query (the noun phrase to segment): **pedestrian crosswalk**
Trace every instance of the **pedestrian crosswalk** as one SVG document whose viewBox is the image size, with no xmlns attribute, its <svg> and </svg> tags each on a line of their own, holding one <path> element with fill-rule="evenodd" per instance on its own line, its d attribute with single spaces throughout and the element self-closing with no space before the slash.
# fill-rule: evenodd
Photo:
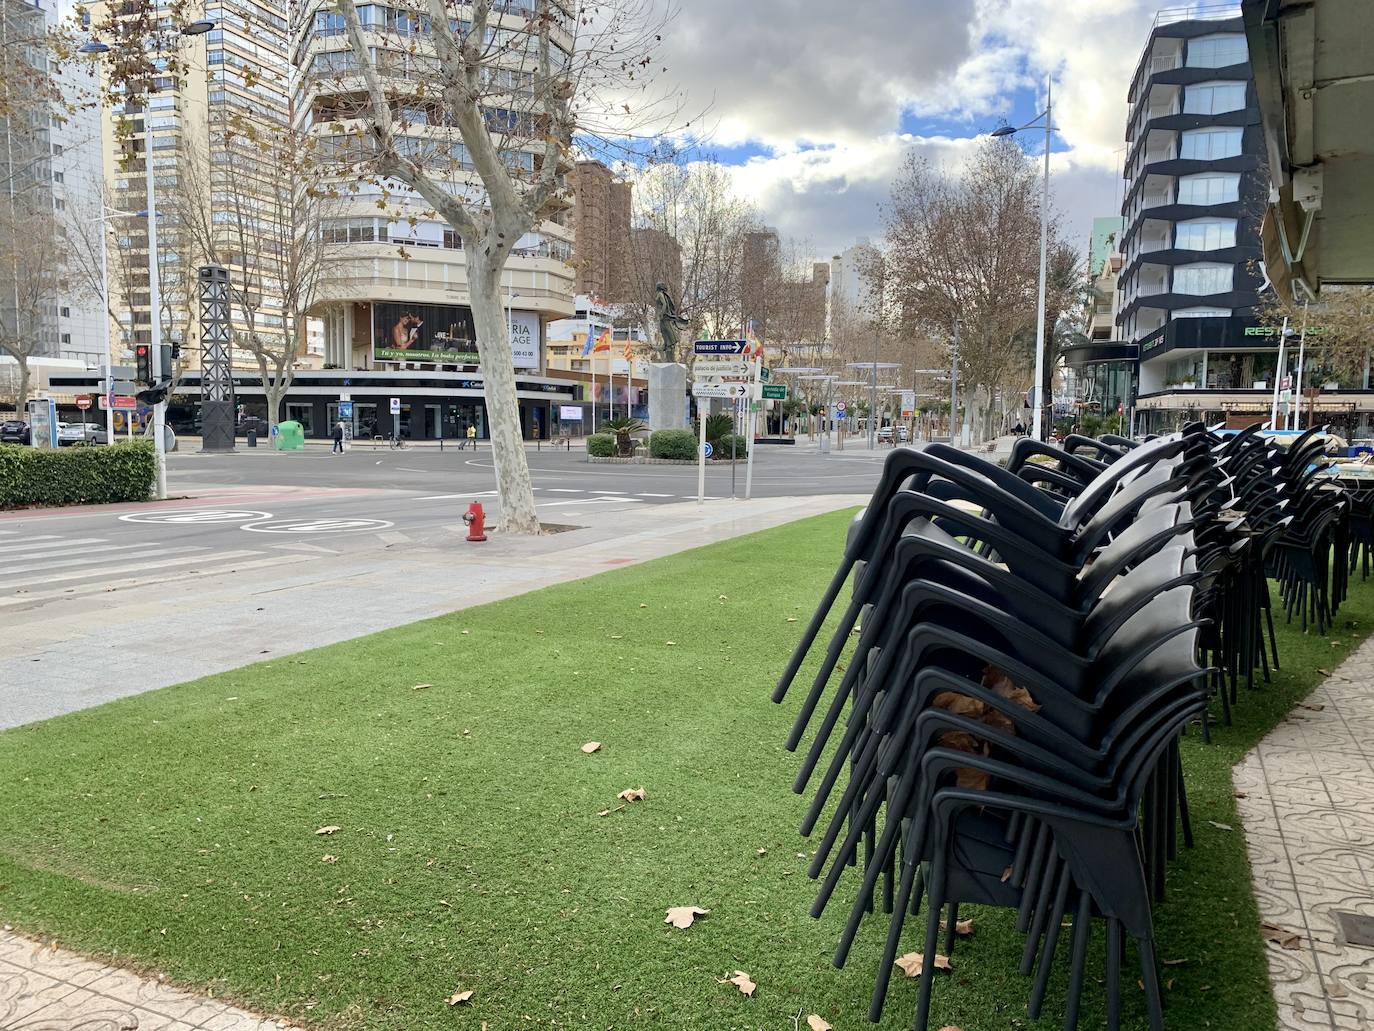
<svg viewBox="0 0 1374 1031">
<path fill-rule="evenodd" d="M 30 607 L 56 599 L 136 588 L 182 578 L 216 575 L 307 560 L 306 555 L 285 555 L 266 549 L 227 549 L 185 544 L 167 544 L 153 539 L 138 543 L 118 542 L 95 536 L 30 533 L 0 528 L 0 610 L 21 606 Z"/>
<path fill-rule="evenodd" d="M 696 493 L 680 494 L 653 492 L 639 492 L 578 488 L 536 487 L 531 488 L 540 499 L 536 503 L 536 507 L 551 507 L 575 504 L 659 503 L 697 500 Z M 453 493 L 419 497 L 418 501 L 475 500 L 495 499 L 499 493 L 494 490 L 460 493 Z M 708 496 L 705 500 L 722 500 L 717 496 Z"/>
</svg>

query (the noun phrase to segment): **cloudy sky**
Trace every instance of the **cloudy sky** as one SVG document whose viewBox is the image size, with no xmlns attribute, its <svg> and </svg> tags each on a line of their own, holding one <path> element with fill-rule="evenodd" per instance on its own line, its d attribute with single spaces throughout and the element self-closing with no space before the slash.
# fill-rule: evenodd
<svg viewBox="0 0 1374 1031">
<path fill-rule="evenodd" d="M 1052 151 L 1054 204 L 1081 250 L 1086 249 L 1092 217 L 1118 211 L 1126 91 L 1156 10 L 1169 0 L 755 0 L 686 0 L 667 37 L 667 79 L 681 85 L 692 109 L 710 106 L 711 150 L 734 169 L 739 186 L 782 234 L 808 240 L 817 258 L 827 258 L 863 236 L 880 236 L 879 206 L 905 153 L 914 149 L 940 162 L 957 162 L 978 136 L 1004 121 L 1022 125 L 1042 110 L 1045 75 L 1054 76 L 1055 121 L 1062 131 Z M 1041 154 L 1042 139 L 1028 133 L 1027 147 Z"/>
</svg>

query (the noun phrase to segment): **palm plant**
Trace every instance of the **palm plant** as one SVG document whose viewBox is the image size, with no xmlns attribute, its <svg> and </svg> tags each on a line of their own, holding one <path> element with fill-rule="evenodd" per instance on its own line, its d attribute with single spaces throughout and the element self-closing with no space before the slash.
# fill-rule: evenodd
<svg viewBox="0 0 1374 1031">
<path fill-rule="evenodd" d="M 713 414 L 706 417 L 706 439 L 713 444 L 732 434 L 734 429 L 734 423 L 732 417 L 726 414 Z"/>
<path fill-rule="evenodd" d="M 641 420 L 631 417 L 617 417 L 603 422 L 601 426 L 603 431 L 614 434 L 616 443 L 616 455 L 626 457 L 633 455 L 634 445 L 633 437 L 642 436 L 648 432 L 648 426 Z"/>
</svg>

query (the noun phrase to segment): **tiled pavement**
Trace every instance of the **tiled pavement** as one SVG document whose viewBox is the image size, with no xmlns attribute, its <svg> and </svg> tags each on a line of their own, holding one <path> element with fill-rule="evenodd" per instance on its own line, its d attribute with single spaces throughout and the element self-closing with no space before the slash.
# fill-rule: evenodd
<svg viewBox="0 0 1374 1031">
<path fill-rule="evenodd" d="M 0 1031 L 278 1031 L 291 1025 L 285 1021 L 259 1017 L 219 1001 L 178 991 L 127 972 L 108 968 L 65 951 L 36 943 L 0 929 Z"/>
<path fill-rule="evenodd" d="M 1347 943 L 1337 913 L 1365 915 L 1374 930 L 1374 690 L 1374 638 L 1369 639 L 1235 768 L 1235 778 L 1262 921 L 1299 937 L 1286 948 L 1272 940 L 1267 947 L 1281 1028 L 1305 1031 L 1374 1031 L 1374 947 Z"/>
</svg>

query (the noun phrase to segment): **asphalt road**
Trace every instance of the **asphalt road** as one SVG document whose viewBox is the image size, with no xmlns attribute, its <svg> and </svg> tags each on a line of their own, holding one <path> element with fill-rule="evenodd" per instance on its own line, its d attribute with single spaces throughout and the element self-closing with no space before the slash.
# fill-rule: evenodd
<svg viewBox="0 0 1374 1031">
<path fill-rule="evenodd" d="M 168 456 L 168 502 L 0 513 L 0 610 L 30 610 L 73 598 L 228 571 L 266 577 L 284 564 L 312 561 L 347 570 L 384 560 L 389 551 L 450 547 L 467 532 L 461 519 L 471 501 L 482 502 L 491 525 L 501 517 L 490 452 L 411 448 L 400 452 L 362 447 L 336 457 L 326 447 L 285 454 L 261 450 L 214 457 L 189 451 Z M 591 464 L 578 452 L 528 451 L 537 508 L 545 525 L 612 527 L 618 514 L 696 500 L 696 466 Z M 752 481 L 756 498 L 868 493 L 874 488 L 884 455 L 855 450 L 824 455 L 808 449 L 759 449 Z M 732 475 L 729 464 L 707 464 L 706 505 L 731 505 Z M 734 469 L 734 493 L 743 498 L 746 468 L 742 462 Z"/>
</svg>

